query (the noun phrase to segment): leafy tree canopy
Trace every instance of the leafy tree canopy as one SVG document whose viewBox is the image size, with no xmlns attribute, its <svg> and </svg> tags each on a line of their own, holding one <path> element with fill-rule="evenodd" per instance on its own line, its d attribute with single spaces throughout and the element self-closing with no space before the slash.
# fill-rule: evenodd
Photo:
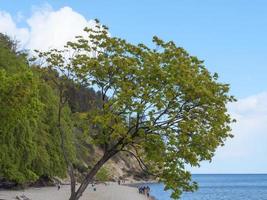
<svg viewBox="0 0 267 200">
<path fill-rule="evenodd" d="M 235 100 L 229 93 L 229 85 L 218 82 L 218 74 L 211 74 L 205 67 L 203 62 L 196 57 L 190 55 L 182 48 L 176 46 L 174 42 L 165 42 L 157 37 L 153 37 L 153 42 L 156 47 L 152 49 L 143 44 L 135 45 L 116 37 L 110 37 L 107 28 L 98 24 L 96 29 L 86 28 L 87 37 L 78 36 L 76 42 L 69 42 L 66 50 L 53 50 L 43 53 L 39 52 L 39 56 L 45 59 L 48 67 L 58 68 L 62 73 L 70 72 L 73 79 L 81 84 L 95 88 L 101 93 L 101 103 L 88 114 L 88 125 L 95 144 L 103 146 L 105 151 L 103 156 L 93 169 L 89 170 L 86 178 L 77 191 L 75 200 L 79 198 L 91 179 L 105 162 L 118 152 L 126 152 L 134 156 L 138 161 L 143 169 L 156 177 L 165 184 L 166 189 L 173 189 L 172 197 L 176 199 L 180 197 L 182 191 L 193 191 L 198 186 L 191 179 L 190 173 L 186 169 L 186 165 L 197 166 L 204 160 L 211 160 L 217 147 L 224 144 L 225 140 L 230 136 L 230 124 L 232 120 L 227 112 L 226 104 Z M 66 52 L 72 52 L 73 57 L 66 57 Z"/>
</svg>

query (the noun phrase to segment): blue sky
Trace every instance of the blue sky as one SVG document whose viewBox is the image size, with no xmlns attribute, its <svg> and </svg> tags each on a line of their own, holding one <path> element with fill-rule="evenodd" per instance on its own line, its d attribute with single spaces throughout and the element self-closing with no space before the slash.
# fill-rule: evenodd
<svg viewBox="0 0 267 200">
<path fill-rule="evenodd" d="M 9 12 L 14 15 L 19 12 L 26 16 L 30 16 L 34 6 L 40 6 L 46 3 L 50 4 L 55 10 L 65 6 L 69 6 L 87 18 L 90 19 L 98 18 L 103 23 L 109 26 L 113 35 L 120 36 L 134 42 L 143 42 L 149 44 L 153 35 L 157 35 L 167 40 L 174 40 L 177 44 L 182 46 L 191 53 L 206 61 L 207 67 L 212 71 L 220 72 L 221 80 L 231 83 L 232 87 L 232 93 L 239 97 L 245 97 L 251 94 L 262 92 L 266 89 L 267 85 L 265 59 L 267 48 L 267 2 L 263 0 L 215 0 L 171 0 L 167 1 L 157 0 L 134 0 L 130 1 L 120 0 L 107 1 L 109 0 L 69 1 L 58 0 L 54 1 L 27 0 L 21 1 L 0 1 L 0 9 Z"/>
<path fill-rule="evenodd" d="M 84 19 L 88 20 L 96 18 L 109 27 L 112 35 L 121 37 L 135 43 L 141 42 L 150 45 L 152 36 L 156 35 L 166 40 L 173 40 L 178 45 L 183 47 L 192 54 L 203 60 L 210 71 L 219 73 L 221 81 L 231 84 L 231 93 L 238 98 L 240 102 L 230 106 L 230 112 L 240 121 L 233 128 L 233 133 L 237 136 L 227 143 L 225 148 L 219 150 L 218 156 L 216 155 L 212 164 L 205 164 L 199 169 L 192 171 L 202 173 L 258 173 L 267 172 L 267 159 L 263 158 L 267 152 L 267 148 L 265 148 L 267 124 L 267 113 L 265 107 L 267 100 L 267 24 L 267 1 L 263 0 L 172 0 L 165 1 L 159 0 L 135 0 L 130 1 L 120 0 L 89 0 L 85 1 L 57 0 L 52 1 L 30 0 L 18 1 L 13 0 L 7 1 L 0 0 L 0 10 L 2 14 L 0 18 L 0 30 L 15 35 L 17 31 L 22 35 L 33 35 L 37 33 L 33 28 L 39 20 L 46 20 L 37 16 L 43 8 L 47 13 L 59 13 L 47 21 L 41 21 L 45 24 L 56 24 L 51 22 L 59 15 L 63 8 L 70 8 L 71 10 L 65 10 L 64 15 L 69 13 L 82 23 Z M 3 28 L 7 21 L 8 16 L 11 16 L 16 28 Z M 50 28 L 55 31 L 60 28 L 59 24 Z M 28 44 L 36 44 L 37 38 L 35 42 L 31 42 Z M 42 30 L 48 32 L 47 28 Z M 71 18 L 66 17 L 66 21 Z M 1 28 L 1 19 L 3 23 Z"/>
</svg>

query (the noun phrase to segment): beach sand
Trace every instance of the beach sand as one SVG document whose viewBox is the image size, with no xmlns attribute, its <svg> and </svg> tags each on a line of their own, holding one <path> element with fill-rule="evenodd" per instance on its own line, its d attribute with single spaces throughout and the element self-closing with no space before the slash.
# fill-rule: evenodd
<svg viewBox="0 0 267 200">
<path fill-rule="evenodd" d="M 143 195 L 138 193 L 137 188 L 127 186 L 123 185 L 119 185 L 115 183 L 108 183 L 108 185 L 100 184 L 96 185 L 96 192 L 90 184 L 84 193 L 80 200 L 149 200 Z M 0 191 L 0 199 L 10 200 L 14 200 L 17 195 L 23 195 L 23 194 L 32 200 L 68 200 L 70 188 L 71 187 L 67 185 L 63 185 L 59 191 L 56 187 L 31 188 L 27 189 L 23 191 L 22 190 L 16 191 L 12 191 L 6 190 Z"/>
</svg>

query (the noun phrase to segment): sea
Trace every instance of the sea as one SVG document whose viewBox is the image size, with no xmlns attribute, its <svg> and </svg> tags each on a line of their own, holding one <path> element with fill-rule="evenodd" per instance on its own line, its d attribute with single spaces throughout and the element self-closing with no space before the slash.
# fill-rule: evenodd
<svg viewBox="0 0 267 200">
<path fill-rule="evenodd" d="M 181 200 L 267 200 L 267 174 L 215 174 L 202 174 L 200 175 L 193 175 L 193 180 L 197 181 L 199 185 L 199 190 L 193 193 L 189 192 L 183 193 Z M 158 200 L 171 200 L 170 195 L 171 191 L 164 191 L 163 187 L 164 188 L 163 184 L 154 183 L 149 185 L 151 189 L 151 195 L 155 197 Z"/>
</svg>

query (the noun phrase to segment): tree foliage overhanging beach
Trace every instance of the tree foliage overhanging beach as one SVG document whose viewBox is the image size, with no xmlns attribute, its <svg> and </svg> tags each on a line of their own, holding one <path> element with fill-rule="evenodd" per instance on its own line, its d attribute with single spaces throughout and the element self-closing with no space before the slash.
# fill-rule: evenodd
<svg viewBox="0 0 267 200">
<path fill-rule="evenodd" d="M 182 191 L 194 191 L 197 187 L 196 183 L 192 182 L 190 173 L 186 170 L 186 166 L 198 166 L 202 160 L 211 160 L 217 147 L 224 144 L 225 140 L 230 136 L 230 124 L 232 120 L 227 112 L 226 104 L 235 100 L 229 93 L 229 85 L 218 82 L 218 74 L 211 75 L 199 58 L 191 56 L 182 48 L 177 46 L 172 42 L 165 42 L 155 36 L 152 41 L 156 47 L 152 49 L 143 44 L 134 45 L 122 39 L 109 36 L 107 28 L 97 23 L 96 29 L 85 28 L 86 37 L 78 36 L 76 41 L 68 43 L 63 51 L 54 49 L 47 52 L 38 52 L 38 60 L 44 61 L 45 67 L 41 68 L 28 64 L 25 54 L 15 51 L 10 40 L 5 37 L 1 37 L 0 58 L 0 125 L 1 139 L 0 176 L 12 180 L 23 182 L 36 179 L 41 176 L 63 176 L 68 172 L 71 178 L 72 185 L 71 200 L 79 199 L 83 192 L 104 164 L 118 153 L 126 153 L 134 157 L 145 172 L 164 183 L 167 189 L 173 189 L 172 198 L 179 198 Z M 79 187 L 75 187 L 76 179 L 73 172 L 79 161 L 76 157 L 75 143 L 77 139 L 74 132 L 78 125 L 82 124 L 84 135 L 77 142 L 90 138 L 91 143 L 103 149 L 103 155 L 91 168 L 86 170 L 86 174 Z M 89 111 L 81 113 L 83 117 L 77 117 L 73 120 L 77 113 L 72 112 L 68 90 L 69 83 L 81 87 L 92 88 L 98 92 L 99 96 Z M 86 152 L 90 154 L 90 148 Z"/>
</svg>

